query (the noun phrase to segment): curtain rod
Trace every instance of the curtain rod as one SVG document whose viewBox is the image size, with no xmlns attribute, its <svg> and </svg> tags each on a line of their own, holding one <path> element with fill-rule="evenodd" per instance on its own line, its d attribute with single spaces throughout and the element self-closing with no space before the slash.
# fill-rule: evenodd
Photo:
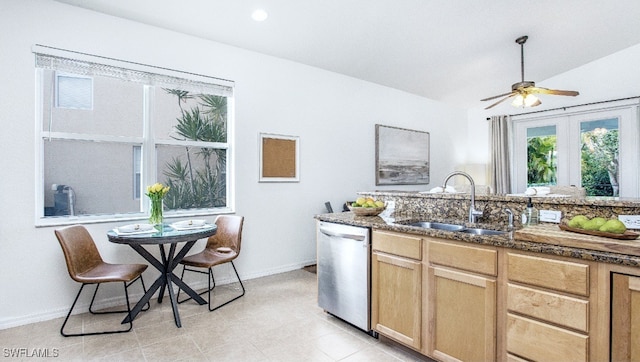
<svg viewBox="0 0 640 362">
<path fill-rule="evenodd" d="M 632 97 L 622 98 L 610 100 L 594 102 L 586 103 L 584 104 L 561 107 L 551 109 L 535 111 L 528 112 L 516 114 L 507 115 L 511 117 L 514 116 L 518 116 L 532 114 L 552 111 L 561 110 L 565 110 L 569 108 L 572 108 L 593 105 L 607 103 L 612 102 L 628 100 L 633 99 L 640 98 L 640 96 L 634 96 Z M 491 116 L 486 118 L 487 121 L 491 119 Z"/>
</svg>

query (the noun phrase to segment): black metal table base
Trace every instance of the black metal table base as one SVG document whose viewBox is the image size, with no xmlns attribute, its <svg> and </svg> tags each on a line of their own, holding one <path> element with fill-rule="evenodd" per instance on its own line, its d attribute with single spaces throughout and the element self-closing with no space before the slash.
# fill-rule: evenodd
<svg viewBox="0 0 640 362">
<path fill-rule="evenodd" d="M 202 306 L 207 302 L 195 291 L 176 276 L 173 271 L 191 248 L 197 240 L 186 242 L 180 251 L 175 255 L 176 243 L 171 243 L 168 255 L 165 250 L 164 244 L 158 244 L 160 250 L 161 260 L 159 260 L 150 253 L 140 244 L 129 244 L 132 248 L 159 271 L 160 275 L 134 307 L 131 312 L 122 322 L 122 324 L 129 323 L 129 321 L 134 319 L 159 288 L 158 303 L 162 303 L 165 288 L 167 288 L 173 311 L 175 323 L 177 327 L 181 327 L 181 324 L 176 296 L 172 287 L 172 283 L 185 292 Z"/>
</svg>

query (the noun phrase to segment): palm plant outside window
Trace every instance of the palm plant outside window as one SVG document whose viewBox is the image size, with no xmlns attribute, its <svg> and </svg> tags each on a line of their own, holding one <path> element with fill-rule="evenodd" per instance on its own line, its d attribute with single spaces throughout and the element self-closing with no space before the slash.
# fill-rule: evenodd
<svg viewBox="0 0 640 362">
<path fill-rule="evenodd" d="M 575 137 L 580 139 L 579 159 L 575 160 L 581 164 L 577 168 L 580 175 L 580 185 L 585 188 L 586 196 L 597 196 L 616 197 L 620 195 L 620 159 L 619 146 L 620 142 L 619 123 L 617 118 L 583 121 L 579 123 L 579 133 Z M 559 170 L 558 166 L 559 148 L 556 126 L 543 126 L 527 128 L 527 187 L 557 185 Z"/>
<path fill-rule="evenodd" d="M 178 212 L 182 215 L 212 214 L 232 211 L 233 190 L 229 165 L 232 157 L 230 138 L 233 92 L 233 82 L 104 58 L 67 52 L 63 56 L 47 54 L 49 49 L 42 53 L 36 52 L 36 65 L 39 94 L 38 124 L 41 129 L 41 158 L 37 163 L 42 175 L 36 185 L 40 214 L 36 222 L 41 225 L 100 220 L 143 219 L 148 216 L 149 202 L 144 195 L 145 186 L 159 182 L 171 187 L 164 200 L 166 218 Z M 62 73 L 66 78 L 81 77 L 92 81 L 91 95 L 83 94 L 83 99 L 91 99 L 90 107 L 63 108 L 57 105 L 70 102 L 57 102 L 58 95 L 55 78 Z M 74 216 L 64 202 L 73 202 Z M 73 190 L 74 200 L 70 200 L 65 190 Z M 79 59 L 69 58 L 77 54 Z"/>
<path fill-rule="evenodd" d="M 175 154 L 161 166 L 163 175 L 166 179 L 165 183 L 170 186 L 170 190 L 165 200 L 165 206 L 170 209 L 183 209 L 220 207 L 226 205 L 226 162 L 227 158 L 226 149 L 185 146 L 182 154 Z M 181 140 L 201 141 L 213 143 L 227 143 L 227 101 L 226 97 L 204 94 L 192 94 L 187 91 L 171 89 L 164 89 L 167 93 L 175 96 L 181 115 L 174 126 L 175 134 L 173 138 Z"/>
</svg>

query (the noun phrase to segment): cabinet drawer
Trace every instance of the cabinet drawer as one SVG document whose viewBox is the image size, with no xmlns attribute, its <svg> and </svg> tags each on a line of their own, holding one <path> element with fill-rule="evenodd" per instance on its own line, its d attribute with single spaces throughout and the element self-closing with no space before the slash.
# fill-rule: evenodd
<svg viewBox="0 0 640 362">
<path fill-rule="evenodd" d="M 436 264 L 453 267 L 464 270 L 471 271 L 493 276 L 497 276 L 497 251 L 495 250 L 481 248 L 431 240 L 429 240 L 429 247 L 428 251 L 429 257 L 429 261 Z"/>
<path fill-rule="evenodd" d="M 542 361 L 586 361 L 588 357 L 588 337 L 584 335 L 522 317 L 509 314 L 507 318 L 507 349 L 509 353 L 531 360 Z"/>
<path fill-rule="evenodd" d="M 588 319 L 589 303 L 588 301 L 557 294 L 520 286 L 509 284 L 508 289 L 507 306 L 509 311 L 512 311 L 581 331 L 588 332 Z"/>
<path fill-rule="evenodd" d="M 589 296 L 589 265 L 530 256 L 508 253 L 508 270 L 507 274 L 509 280 L 580 295 L 585 296 Z"/>
<path fill-rule="evenodd" d="M 409 258 L 417 260 L 422 260 L 422 238 L 406 234 L 374 230 L 372 233 L 372 248 L 375 250 L 395 255 Z"/>
</svg>

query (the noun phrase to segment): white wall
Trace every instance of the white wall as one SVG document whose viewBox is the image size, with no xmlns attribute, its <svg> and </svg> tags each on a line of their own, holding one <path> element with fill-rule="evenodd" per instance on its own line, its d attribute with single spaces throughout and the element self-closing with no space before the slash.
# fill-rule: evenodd
<svg viewBox="0 0 640 362">
<path fill-rule="evenodd" d="M 542 105 L 534 108 L 514 108 L 508 101 L 489 110 L 485 110 L 479 107 L 486 107 L 490 102 L 484 103 L 477 108 L 468 110 L 467 142 L 469 146 L 467 155 L 465 157 L 469 163 L 488 163 L 490 157 L 489 148 L 489 130 L 486 118 L 493 115 L 508 114 L 514 115 L 526 112 L 538 111 L 576 105 L 640 96 L 640 44 L 623 50 L 543 81 L 536 81 L 536 86 L 555 89 L 576 90 L 580 92 L 578 96 L 572 97 L 541 95 Z"/>
<path fill-rule="evenodd" d="M 361 191 L 376 189 L 427 189 L 441 182 L 444 176 L 466 157 L 466 135 L 462 131 L 467 121 L 466 111 L 392 89 L 283 60 L 79 9 L 49 0 L 3 0 L 0 6 L 0 126 L 1 171 L 0 184 L 0 254 L 4 261 L 0 265 L 0 329 L 16 325 L 62 316 L 70 305 L 78 287 L 67 275 L 61 250 L 51 228 L 34 228 L 36 160 L 34 61 L 30 46 L 40 44 L 229 79 L 236 81 L 236 158 L 237 214 L 246 216 L 242 253 L 236 263 L 242 277 L 249 278 L 290 270 L 315 262 L 315 214 L 324 212 L 324 201 L 331 201 L 335 208 Z M 419 187 L 376 187 L 374 173 L 374 123 L 427 131 L 431 132 L 431 185 Z M 301 181 L 297 183 L 258 183 L 258 132 L 265 132 L 299 136 L 301 144 Z M 143 262 L 141 258 L 127 247 L 108 243 L 105 232 L 118 224 L 103 223 L 87 225 L 105 259 L 114 262 Z M 113 299 L 121 292 L 115 286 L 106 290 Z M 146 272 L 149 282 L 156 275 Z"/>
</svg>

